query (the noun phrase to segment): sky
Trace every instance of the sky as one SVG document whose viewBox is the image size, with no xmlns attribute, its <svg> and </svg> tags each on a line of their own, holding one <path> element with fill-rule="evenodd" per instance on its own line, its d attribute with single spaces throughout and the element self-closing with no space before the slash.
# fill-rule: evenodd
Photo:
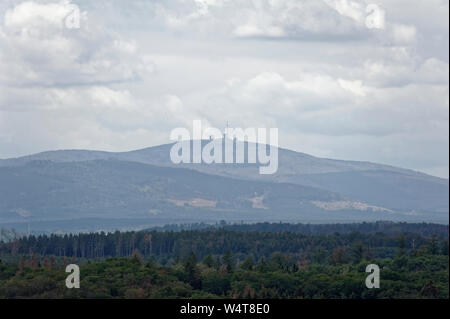
<svg viewBox="0 0 450 319">
<path fill-rule="evenodd" d="M 369 161 L 408 168 L 448 179 L 449 169 L 449 2 L 445 0 L 191 0 L 115 0 L 31 1 L 1 0 L 0 5 L 0 158 L 16 157 L 54 149 L 89 149 L 113 151 L 125 151 L 168 143 L 171 130 L 178 127 L 192 128 L 193 120 L 201 120 L 205 126 L 224 128 L 228 120 L 231 127 L 279 128 L 279 147 L 328 158 Z"/>
</svg>

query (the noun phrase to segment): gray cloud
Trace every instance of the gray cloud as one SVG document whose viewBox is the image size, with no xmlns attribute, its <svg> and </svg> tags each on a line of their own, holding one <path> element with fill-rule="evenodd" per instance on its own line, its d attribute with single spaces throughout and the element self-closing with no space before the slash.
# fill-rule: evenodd
<svg viewBox="0 0 450 319">
<path fill-rule="evenodd" d="M 170 130 L 179 126 L 189 127 L 194 119 L 201 119 L 208 124 L 223 128 L 227 119 L 235 126 L 276 126 L 280 130 L 280 145 L 320 156 L 374 161 L 420 170 L 448 178 L 448 74 L 448 2 L 435 0 L 425 2 L 400 0 L 378 2 L 385 12 L 385 26 L 380 29 L 368 29 L 366 23 L 368 1 L 332 0 L 253 0 L 230 0 L 100 1 L 74 0 L 81 10 L 81 29 L 66 29 L 63 23 L 69 1 L 50 0 L 34 1 L 6 0 L 0 4 L 0 158 L 15 156 L 56 148 L 84 148 L 114 150 L 125 150 L 168 142 Z"/>
</svg>

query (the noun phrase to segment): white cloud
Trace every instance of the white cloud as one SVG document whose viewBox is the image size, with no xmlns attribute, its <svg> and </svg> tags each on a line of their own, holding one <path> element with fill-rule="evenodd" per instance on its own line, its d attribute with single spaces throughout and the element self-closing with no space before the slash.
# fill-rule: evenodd
<svg viewBox="0 0 450 319">
<path fill-rule="evenodd" d="M 385 28 L 368 30 L 366 23 L 368 1 L 350 0 L 165 0 L 143 1 L 99 0 L 74 0 L 81 10 L 80 29 L 67 29 L 62 22 L 68 13 L 66 3 L 56 0 L 6 0 L 0 3 L 0 158 L 59 148 L 84 148 L 114 150 L 125 150 L 168 142 L 170 130 L 181 125 L 189 128 L 195 118 L 206 124 L 222 128 L 228 119 L 232 126 L 279 127 L 280 145 L 321 156 L 377 161 L 426 171 L 445 176 L 448 165 L 448 77 L 449 73 L 448 42 L 448 1 L 432 0 L 425 2 L 400 0 L 378 1 L 385 12 Z"/>
<path fill-rule="evenodd" d="M 345 0 L 326 0 L 325 2 L 337 11 L 342 15 L 348 17 L 349 17 L 358 22 L 361 23 L 364 21 L 365 17 L 364 12 L 365 12 L 365 8 L 363 4 L 363 3 L 353 1 Z"/>
<path fill-rule="evenodd" d="M 192 30 L 204 34 L 216 33 L 226 37 L 231 34 L 237 37 L 299 38 L 320 39 L 325 37 L 329 39 L 333 36 L 342 36 L 349 37 L 360 36 L 361 31 L 366 31 L 361 21 L 354 22 L 355 15 L 341 5 L 333 6 L 326 3 L 330 1 L 304 0 L 300 1 L 294 0 L 275 1 L 271 0 L 259 0 L 249 1 L 245 0 L 199 1 L 167 1 L 156 4 L 157 17 L 163 21 L 166 27 L 185 34 Z M 358 13 L 362 17 L 363 11 Z"/>
<path fill-rule="evenodd" d="M 416 39 L 416 29 L 414 26 L 408 25 L 398 25 L 396 24 L 392 26 L 393 40 L 394 38 L 395 43 L 400 44 L 407 44 L 415 41 Z"/>
<path fill-rule="evenodd" d="M 70 11 L 69 2 L 41 3 L 28 1 L 6 10 L 4 17 L 4 23 L 0 30 L 0 40 L 2 47 L 0 54 L 0 81 L 8 85 L 37 85 L 41 86 L 60 85 L 77 85 L 89 83 L 97 84 L 101 82 L 114 82 L 132 80 L 152 70 L 152 63 L 137 54 L 136 43 L 111 32 L 86 20 L 81 22 L 81 28 L 72 30 L 66 28 L 64 22 L 65 18 Z"/>
</svg>

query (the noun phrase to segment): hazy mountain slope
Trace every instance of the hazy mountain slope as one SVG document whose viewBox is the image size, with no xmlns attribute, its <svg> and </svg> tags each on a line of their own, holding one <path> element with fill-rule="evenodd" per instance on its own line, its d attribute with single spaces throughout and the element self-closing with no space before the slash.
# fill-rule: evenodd
<svg viewBox="0 0 450 319">
<path fill-rule="evenodd" d="M 338 172 L 334 173 L 298 175 L 286 180 L 287 181 L 321 188 L 337 192 L 352 199 L 366 202 L 370 204 L 385 207 L 396 210 L 411 211 L 431 211 L 447 213 L 449 208 L 449 188 L 448 184 L 445 180 L 425 178 L 419 175 L 409 175 L 391 171 L 379 170 L 370 170 L 368 171 Z"/>
<path fill-rule="evenodd" d="M 13 166 L 22 165 L 31 161 L 38 160 L 48 160 L 58 162 L 62 162 L 81 161 L 103 159 L 116 159 L 140 162 L 150 164 L 156 164 L 173 165 L 170 160 L 170 150 L 173 144 L 166 144 L 127 152 L 110 152 L 86 150 L 67 150 L 49 151 L 21 157 L 0 160 L 0 166 Z M 277 174 L 265 177 L 282 176 L 292 174 L 312 174 L 361 170 L 382 170 L 399 172 L 412 175 L 421 175 L 425 178 L 435 178 L 422 173 L 396 167 L 368 162 L 338 160 L 315 157 L 307 154 L 279 148 L 279 169 Z M 225 167 L 225 172 L 240 165 L 197 165 L 185 164 L 187 167 L 211 172 L 220 171 Z M 259 165 L 246 165 L 247 175 L 252 176 L 255 174 L 259 175 L 258 170 Z M 202 141 L 203 146 L 209 141 Z M 244 144 L 247 152 L 247 143 Z"/>
<path fill-rule="evenodd" d="M 277 217 L 284 218 L 286 214 L 321 211 L 310 202 L 315 201 L 332 201 L 343 200 L 341 196 L 327 191 L 299 185 L 282 183 L 277 184 L 273 183 L 239 180 L 200 173 L 192 170 L 177 168 L 166 168 L 133 162 L 110 160 L 98 160 L 66 163 L 56 163 L 48 161 L 34 161 L 22 166 L 0 168 L 0 217 L 4 220 L 18 220 L 31 216 L 35 219 L 53 220 L 57 219 L 102 217 L 107 218 L 138 218 L 156 216 L 169 217 L 185 213 L 185 208 L 195 208 L 194 214 L 203 209 L 211 211 L 230 211 L 241 214 L 245 217 L 246 212 L 278 213 Z"/>
<path fill-rule="evenodd" d="M 284 182 L 315 187 L 339 193 L 353 200 L 366 202 L 372 205 L 380 206 L 395 210 L 449 212 L 449 181 L 410 170 L 367 162 L 348 161 L 318 158 L 305 154 L 279 148 L 279 168 L 277 173 L 272 175 L 259 175 L 258 164 L 185 164 L 175 165 L 171 163 L 169 156 L 172 144 L 167 144 L 134 151 L 117 153 L 94 151 L 74 150 L 45 152 L 20 158 L 10 159 L 0 161 L 0 166 L 14 166 L 23 165 L 33 160 L 49 160 L 57 162 L 64 162 L 106 159 L 113 159 L 151 164 L 161 166 L 183 167 L 210 174 L 242 179 L 259 180 L 269 182 Z"/>
<path fill-rule="evenodd" d="M 24 165 L 30 162 L 39 160 L 59 162 L 71 162 L 93 160 L 113 158 L 117 153 L 99 151 L 81 150 L 59 150 L 55 151 L 48 151 L 16 158 L 4 159 L 0 160 L 0 167 L 11 166 L 19 166 Z"/>
</svg>

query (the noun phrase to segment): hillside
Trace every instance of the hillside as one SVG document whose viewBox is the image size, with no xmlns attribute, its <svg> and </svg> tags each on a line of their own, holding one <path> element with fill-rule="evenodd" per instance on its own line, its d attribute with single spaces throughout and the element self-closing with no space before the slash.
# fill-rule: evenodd
<svg viewBox="0 0 450 319">
<path fill-rule="evenodd" d="M 99 230 L 104 223 L 115 229 L 117 224 L 131 227 L 179 222 L 214 222 L 221 219 L 233 221 L 265 221 L 332 222 L 376 220 L 395 220 L 448 222 L 448 181 L 421 173 L 394 167 L 372 163 L 323 159 L 279 148 L 279 171 L 272 175 L 259 175 L 257 164 L 172 164 L 169 158 L 170 144 L 135 151 L 119 153 L 77 150 L 46 152 L 19 158 L 0 161 L 0 221 L 10 227 L 17 227 L 16 223 L 31 222 L 40 229 L 48 229 L 50 224 L 60 223 L 52 230 L 71 229 L 70 225 L 61 226 L 61 221 L 72 221 L 75 229 Z"/>
<path fill-rule="evenodd" d="M 45 152 L 19 158 L 0 160 L 0 166 L 19 166 L 37 160 L 48 160 L 56 162 L 72 162 L 105 159 L 113 159 L 136 162 L 160 166 L 183 167 L 210 174 L 243 179 L 255 179 L 270 182 L 283 182 L 319 188 L 341 194 L 356 201 L 362 201 L 372 205 L 384 207 L 395 210 L 445 212 L 449 212 L 449 184 L 448 180 L 410 170 L 368 162 L 348 161 L 319 158 L 305 154 L 279 148 L 279 168 L 277 173 L 272 175 L 260 175 L 256 164 L 184 164 L 176 165 L 171 163 L 169 155 L 172 144 L 167 144 L 134 151 L 117 153 L 109 152 L 78 150 L 66 150 Z"/>
</svg>

